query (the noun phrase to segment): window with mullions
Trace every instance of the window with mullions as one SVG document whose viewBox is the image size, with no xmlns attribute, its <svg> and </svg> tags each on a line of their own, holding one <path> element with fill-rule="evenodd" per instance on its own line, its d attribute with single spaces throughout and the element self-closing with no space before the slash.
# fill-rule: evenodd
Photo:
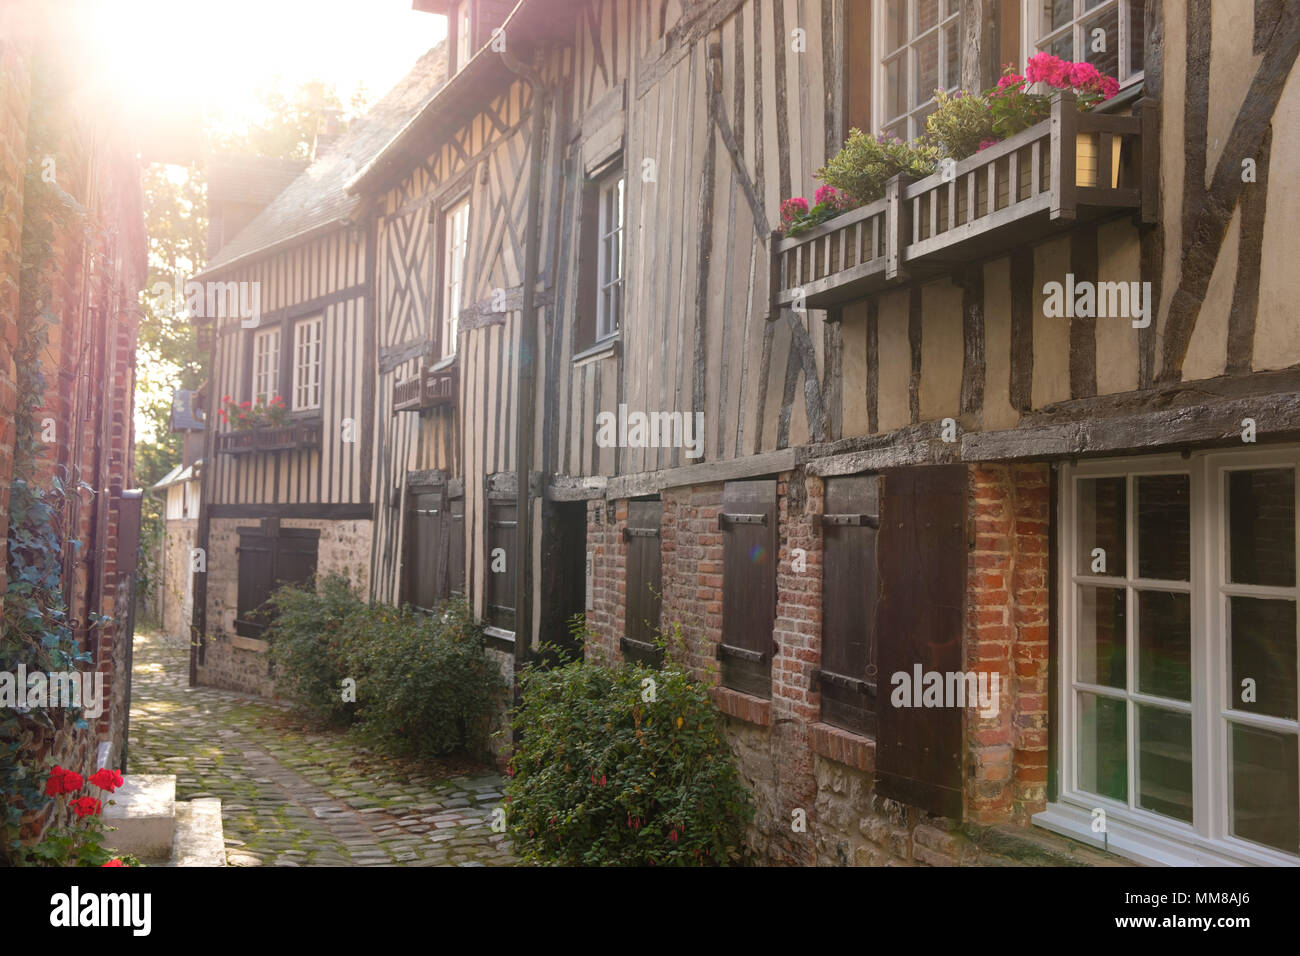
<svg viewBox="0 0 1300 956">
<path fill-rule="evenodd" d="M 1281 450 L 1087 465 L 1063 469 L 1063 554 L 1062 659 L 1066 692 L 1062 704 L 1062 799 L 1106 808 L 1112 835 L 1117 821 L 1132 828 L 1126 836 L 1201 845 L 1245 862 L 1300 862 L 1300 711 L 1298 694 L 1296 474 L 1300 450 Z"/>
<path fill-rule="evenodd" d="M 1089 62 L 1103 74 L 1114 77 L 1123 85 L 1140 79 L 1144 69 L 1144 0 L 1027 0 L 1025 22 L 1029 30 L 1027 41 L 1031 51 L 1045 51 L 1066 60 Z"/>
<path fill-rule="evenodd" d="M 597 307 L 596 326 L 597 338 L 602 339 L 616 333 L 620 326 L 622 312 L 624 199 L 625 181 L 624 175 L 620 172 L 601 184 L 599 199 L 599 233 Z"/>
<path fill-rule="evenodd" d="M 469 199 L 464 199 L 445 211 L 443 219 L 443 301 L 441 357 L 446 358 L 455 355 L 457 347 L 459 313 L 462 307 L 465 264 L 468 241 Z"/>
<path fill-rule="evenodd" d="M 252 395 L 251 399 L 255 404 L 259 399 L 264 403 L 270 403 L 278 394 L 280 351 L 280 328 L 258 330 L 253 337 Z"/>
<path fill-rule="evenodd" d="M 293 409 L 300 410 L 319 408 L 321 395 L 321 365 L 322 317 L 316 317 L 299 321 L 294 326 L 294 374 Z"/>
<path fill-rule="evenodd" d="M 924 133 L 926 117 L 936 108 L 934 94 L 936 89 L 951 91 L 960 86 L 959 0 L 885 0 L 876 4 L 879 72 L 876 127 L 884 134 L 908 142 Z"/>
</svg>

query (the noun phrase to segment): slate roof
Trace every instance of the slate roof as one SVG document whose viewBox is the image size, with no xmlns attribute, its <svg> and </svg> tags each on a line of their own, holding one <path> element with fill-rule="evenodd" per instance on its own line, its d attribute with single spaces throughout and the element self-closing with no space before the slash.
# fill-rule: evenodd
<svg viewBox="0 0 1300 956">
<path fill-rule="evenodd" d="M 171 409 L 171 431 L 190 430 L 203 430 L 205 426 L 204 418 L 195 407 L 194 400 L 196 394 L 195 390 L 175 389 L 173 393 Z"/>
<path fill-rule="evenodd" d="M 308 165 L 308 161 L 263 157 L 232 155 L 213 156 L 208 162 L 206 172 L 208 201 L 227 201 L 263 205 L 267 205 L 289 185 Z"/>
<path fill-rule="evenodd" d="M 446 82 L 446 48 L 442 41 L 422 57 L 394 88 L 349 127 L 324 155 L 302 172 L 210 261 L 198 277 L 208 277 L 227 268 L 238 261 L 265 254 L 275 248 L 350 219 L 364 201 L 360 196 L 347 194 L 346 185 L 416 116 Z"/>
</svg>

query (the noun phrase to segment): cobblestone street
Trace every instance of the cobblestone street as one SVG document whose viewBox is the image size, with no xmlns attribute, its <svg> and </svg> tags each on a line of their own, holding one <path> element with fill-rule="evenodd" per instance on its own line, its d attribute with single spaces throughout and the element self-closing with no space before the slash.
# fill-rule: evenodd
<svg viewBox="0 0 1300 956">
<path fill-rule="evenodd" d="M 175 773 L 177 799 L 220 797 L 228 863 L 233 866 L 390 865 L 509 865 L 512 861 L 503 835 L 490 832 L 491 809 L 502 805 L 502 777 L 486 768 L 461 776 L 436 776 L 436 767 L 389 757 L 364 749 L 341 734 L 305 730 L 283 705 L 238 693 L 187 686 L 188 665 L 186 641 L 143 630 L 136 633 L 130 724 L 129 773 Z"/>
</svg>

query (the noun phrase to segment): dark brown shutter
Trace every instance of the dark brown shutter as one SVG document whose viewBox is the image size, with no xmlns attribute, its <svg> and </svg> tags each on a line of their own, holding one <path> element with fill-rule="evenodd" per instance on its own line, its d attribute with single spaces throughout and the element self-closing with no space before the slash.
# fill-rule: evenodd
<svg viewBox="0 0 1300 956">
<path fill-rule="evenodd" d="M 443 501 L 443 492 L 439 489 L 413 493 L 410 498 L 406 559 L 407 603 L 423 610 L 433 610 L 446 596 L 446 579 L 449 545 L 449 521 Z"/>
<path fill-rule="evenodd" d="M 823 589 L 822 668 L 818 675 L 823 722 L 862 734 L 874 733 L 877 689 L 875 650 L 875 616 L 877 601 L 877 529 L 879 509 L 877 476 L 853 476 L 827 479 L 823 523 Z"/>
<path fill-rule="evenodd" d="M 238 553 L 238 589 L 235 631 L 239 636 L 260 638 L 267 627 L 266 621 L 253 615 L 269 598 L 274 577 L 274 539 L 257 529 L 238 529 L 239 540 Z"/>
<path fill-rule="evenodd" d="M 465 588 L 465 547 L 464 498 L 456 498 L 451 500 L 448 508 L 449 540 L 448 569 L 448 583 L 449 593 L 459 596 L 464 596 Z"/>
<path fill-rule="evenodd" d="M 915 684 L 915 671 L 947 673 L 961 671 L 966 567 L 965 519 L 966 471 L 962 465 L 894 469 L 883 473 L 878 556 L 880 587 L 877 621 L 879 703 L 877 720 L 876 793 L 939 815 L 958 818 L 962 815 L 962 712 L 956 707 L 893 706 L 893 674 L 903 673 Z"/>
<path fill-rule="evenodd" d="M 662 501 L 629 501 L 626 527 L 624 533 L 626 540 L 626 599 L 625 634 L 622 644 L 624 658 L 657 666 L 662 663 L 662 651 L 654 644 L 660 623 L 662 580 L 660 537 Z"/>
<path fill-rule="evenodd" d="M 488 500 L 488 552 L 485 566 L 488 622 L 497 627 L 511 631 L 515 629 L 515 592 L 516 570 L 517 504 L 512 500 Z M 499 548 L 505 552 L 505 571 L 493 571 L 493 553 Z"/>
<path fill-rule="evenodd" d="M 308 585 L 316 575 L 319 532 L 313 529 L 282 529 L 276 542 L 275 557 L 275 587 L 291 584 Z"/>
<path fill-rule="evenodd" d="M 771 478 L 764 480 L 729 482 L 724 486 L 722 511 L 719 516 L 724 558 L 722 640 L 718 653 L 722 661 L 722 681 L 726 687 L 766 699 L 771 697 L 771 666 L 776 605 L 777 515 L 777 482 Z"/>
</svg>

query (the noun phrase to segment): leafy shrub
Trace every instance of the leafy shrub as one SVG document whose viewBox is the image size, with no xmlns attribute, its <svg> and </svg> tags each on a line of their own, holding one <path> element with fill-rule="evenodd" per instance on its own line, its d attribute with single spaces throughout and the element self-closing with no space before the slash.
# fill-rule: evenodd
<svg viewBox="0 0 1300 956">
<path fill-rule="evenodd" d="M 529 666 L 520 674 L 521 700 L 513 724 L 523 736 L 508 769 L 508 826 L 515 851 L 531 862 L 567 865 L 723 865 L 742 859 L 744 830 L 753 813 L 752 796 L 740 781 L 724 733 L 724 719 L 710 701 L 705 687 L 674 667 L 657 670 L 626 662 L 613 669 L 580 661 L 550 670 Z M 646 700 L 646 679 L 654 680 L 653 700 Z"/>
<path fill-rule="evenodd" d="M 482 633 L 464 601 L 448 602 L 433 615 L 363 602 L 344 577 L 333 575 L 322 580 L 319 592 L 298 587 L 284 587 L 275 593 L 276 618 L 268 631 L 278 690 L 309 716 L 331 723 L 355 724 L 360 733 L 390 751 L 414 755 L 440 755 L 460 748 L 479 755 L 486 752 L 489 723 L 505 686 L 498 669 L 485 653 Z M 355 703 L 345 699 L 343 681 L 355 680 Z"/>
<path fill-rule="evenodd" d="M 980 150 L 982 144 L 994 139 L 994 118 L 987 101 L 982 96 L 965 94 L 959 91 L 953 95 L 936 89 L 937 109 L 926 118 L 926 138 L 945 156 L 961 160 Z"/>
<path fill-rule="evenodd" d="M 349 675 L 346 664 L 347 646 L 357 632 L 362 618 L 370 610 L 344 577 L 330 574 L 321 583 L 319 592 L 292 586 L 279 589 L 273 598 L 278 612 L 267 634 L 271 644 L 270 656 L 275 668 L 277 690 L 312 717 L 329 724 L 350 724 L 356 715 L 356 704 L 345 702 L 341 690 L 343 679 Z"/>
<path fill-rule="evenodd" d="M 348 643 L 347 668 L 356 681 L 362 732 L 383 742 L 391 751 L 412 754 L 443 754 L 462 748 L 478 755 L 485 753 L 490 721 L 506 685 L 497 666 L 485 653 L 482 627 L 476 623 L 466 603 L 459 601 L 446 603 L 432 615 L 380 605 L 370 609 L 355 621 L 364 629 Z"/>
<path fill-rule="evenodd" d="M 899 173 L 907 173 L 918 178 L 934 173 L 940 153 L 933 145 L 922 142 L 910 144 L 891 138 L 870 136 L 855 128 L 850 131 L 850 135 L 843 148 L 816 174 L 816 178 L 852 197 L 859 203 L 868 203 L 884 196 L 888 181 Z"/>
</svg>

